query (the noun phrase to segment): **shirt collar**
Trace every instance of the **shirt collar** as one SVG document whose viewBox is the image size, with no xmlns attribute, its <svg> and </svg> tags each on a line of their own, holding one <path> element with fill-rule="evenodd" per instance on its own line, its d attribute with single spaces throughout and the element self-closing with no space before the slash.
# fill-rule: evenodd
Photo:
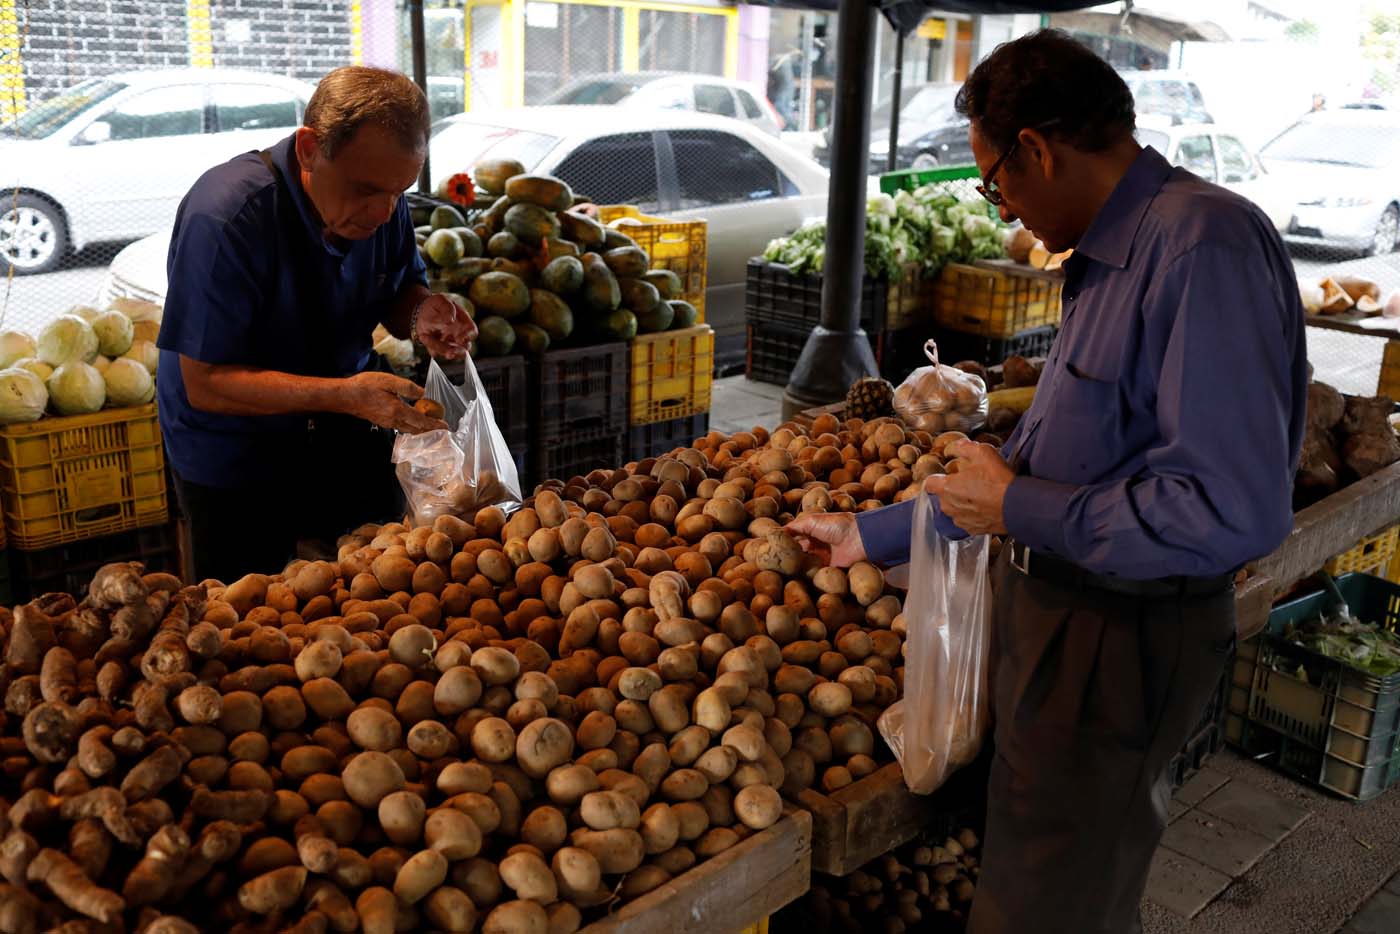
<svg viewBox="0 0 1400 934">
<path fill-rule="evenodd" d="M 1143 149 L 1113 191 L 1075 248 L 1075 254 L 1121 269 L 1126 268 L 1134 239 L 1152 201 L 1173 170 L 1171 164 L 1150 146 Z"/>
<path fill-rule="evenodd" d="M 302 185 L 300 169 L 295 154 L 295 133 L 274 146 L 271 151 L 273 164 L 282 175 L 306 230 L 314 243 L 318 244 L 332 256 L 341 257 L 344 253 L 327 240 L 323 233 L 322 224 Z"/>
</svg>

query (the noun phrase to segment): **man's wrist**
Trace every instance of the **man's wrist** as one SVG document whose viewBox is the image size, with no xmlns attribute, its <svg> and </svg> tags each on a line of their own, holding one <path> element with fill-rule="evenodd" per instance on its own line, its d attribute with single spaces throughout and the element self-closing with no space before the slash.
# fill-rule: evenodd
<svg viewBox="0 0 1400 934">
<path fill-rule="evenodd" d="M 410 316 L 409 325 L 409 340 L 416 343 L 420 343 L 418 336 L 418 324 L 420 313 L 426 302 L 433 297 L 431 294 L 424 296 L 415 304 Z"/>
</svg>

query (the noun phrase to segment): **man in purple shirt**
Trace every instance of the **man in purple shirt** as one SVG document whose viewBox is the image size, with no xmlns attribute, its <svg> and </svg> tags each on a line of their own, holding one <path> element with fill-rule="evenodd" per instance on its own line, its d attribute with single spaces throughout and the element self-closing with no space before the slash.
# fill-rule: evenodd
<svg viewBox="0 0 1400 934">
<path fill-rule="evenodd" d="M 1291 486 L 1304 430 L 1307 372 L 1303 316 L 1291 262 L 1268 218 L 1249 202 L 1175 167 L 1134 140 L 1134 99 L 1109 65 L 1061 32 L 1043 31 L 1000 46 L 968 79 L 958 98 L 987 196 L 1008 222 L 1018 217 L 1053 251 L 1076 250 L 1065 266 L 1062 326 L 1031 408 L 1002 450 L 965 441 L 950 447 L 960 472 L 928 480 L 943 533 L 1008 536 L 993 578 L 995 598 L 991 686 L 995 727 L 985 857 L 969 930 L 975 934 L 1118 934 L 1140 930 L 1138 909 L 1152 856 L 1165 826 L 1169 761 L 1188 739 L 1216 686 L 1234 639 L 1233 574 L 1244 563 L 1274 550 L 1291 528 Z M 790 529 L 831 546 L 833 563 L 906 561 L 915 501 L 861 515 L 799 518 Z"/>
</svg>

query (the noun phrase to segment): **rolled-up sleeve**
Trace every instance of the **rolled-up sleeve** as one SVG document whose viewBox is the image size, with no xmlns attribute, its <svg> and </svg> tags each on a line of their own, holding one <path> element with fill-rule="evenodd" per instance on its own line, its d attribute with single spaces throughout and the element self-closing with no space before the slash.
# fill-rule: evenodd
<svg viewBox="0 0 1400 934">
<path fill-rule="evenodd" d="M 262 276 L 255 228 L 231 223 L 205 214 L 191 213 L 178 219 L 167 263 L 169 284 L 157 346 L 207 364 L 247 363 L 251 354 L 254 310 L 263 306 Z"/>
<path fill-rule="evenodd" d="M 1023 475 L 1012 482 L 1005 501 L 1006 522 L 1013 537 L 1033 548 L 1052 551 L 1094 571 L 1138 579 L 1222 573 L 1273 550 L 1292 528 L 1291 491 L 1302 429 L 1306 376 L 1300 366 L 1301 312 L 1261 250 L 1203 241 L 1173 260 L 1156 278 L 1142 305 L 1146 323 L 1165 337 L 1154 402 L 1160 438 L 1146 454 L 1144 470 L 1129 478 L 1078 486 Z"/>
</svg>

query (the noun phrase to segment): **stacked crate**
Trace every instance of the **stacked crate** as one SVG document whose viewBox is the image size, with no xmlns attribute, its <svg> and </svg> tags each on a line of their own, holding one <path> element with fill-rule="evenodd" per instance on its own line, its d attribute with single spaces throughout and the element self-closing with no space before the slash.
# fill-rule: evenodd
<svg viewBox="0 0 1400 934">
<path fill-rule="evenodd" d="M 1007 260 L 984 260 L 969 264 L 950 264 L 942 270 L 933 289 L 933 315 L 941 362 L 950 363 L 972 359 L 990 367 L 1012 356 L 1043 356 L 1048 353 L 1061 319 L 1062 274 L 1035 269 Z"/>
<path fill-rule="evenodd" d="M 630 402 L 629 347 L 624 341 L 576 348 L 547 351 L 531 362 L 528 368 L 530 422 L 528 479 L 522 485 L 527 494 L 533 486 L 546 479 L 568 480 L 600 468 L 614 469 L 623 463 Z"/>
<path fill-rule="evenodd" d="M 639 336 L 630 345 L 631 372 L 626 460 L 639 460 L 665 453 L 679 446 L 686 446 L 707 433 L 715 364 L 715 333 L 707 324 L 693 327 Z"/>
</svg>

